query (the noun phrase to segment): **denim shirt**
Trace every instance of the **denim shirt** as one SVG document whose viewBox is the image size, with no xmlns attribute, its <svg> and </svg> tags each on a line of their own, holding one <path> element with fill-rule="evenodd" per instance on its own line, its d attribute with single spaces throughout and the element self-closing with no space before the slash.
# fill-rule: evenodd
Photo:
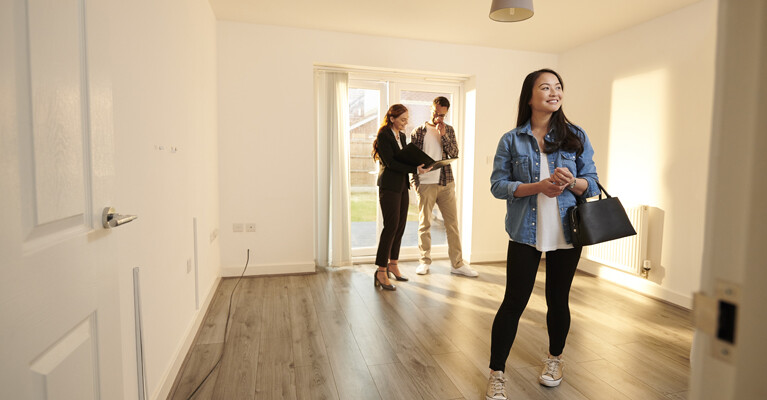
<svg viewBox="0 0 767 400">
<path fill-rule="evenodd" d="M 521 183 L 537 183 L 540 179 L 541 153 L 529 122 L 504 134 L 498 144 L 491 176 L 491 192 L 497 198 L 506 200 L 507 212 L 505 222 L 505 227 L 511 241 L 531 245 L 536 245 L 537 195 L 514 197 L 514 193 Z M 598 195 L 600 191 L 596 183 L 598 178 L 593 158 L 594 150 L 585 132 L 579 126 L 572 126 L 574 133 L 580 137 L 583 143 L 583 153 L 577 157 L 575 152 L 560 150 L 547 155 L 547 161 L 551 175 L 556 167 L 567 167 L 574 177 L 588 180 L 588 187 L 582 196 L 586 198 Z M 571 236 L 566 214 L 568 208 L 576 204 L 576 196 L 569 190 L 565 190 L 557 198 L 566 243 L 571 243 Z M 545 140 L 552 140 L 548 133 Z"/>
</svg>

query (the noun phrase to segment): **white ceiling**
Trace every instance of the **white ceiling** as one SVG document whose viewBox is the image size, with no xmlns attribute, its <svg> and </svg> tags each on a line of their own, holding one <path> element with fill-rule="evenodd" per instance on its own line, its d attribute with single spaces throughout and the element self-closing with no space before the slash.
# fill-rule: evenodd
<svg viewBox="0 0 767 400">
<path fill-rule="evenodd" d="M 226 0 L 209 0 L 217 19 L 222 20 L 335 31 L 521 50 L 559 53 L 635 25 L 642 23 L 700 1 L 696 0 L 534 0 L 535 15 L 526 21 L 511 23 L 494 22 L 488 18 L 491 0 Z"/>
</svg>

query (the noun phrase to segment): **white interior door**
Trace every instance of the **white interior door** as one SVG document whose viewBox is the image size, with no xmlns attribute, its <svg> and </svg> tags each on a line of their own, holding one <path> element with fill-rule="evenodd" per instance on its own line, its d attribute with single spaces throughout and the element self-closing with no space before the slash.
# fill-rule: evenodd
<svg viewBox="0 0 767 400">
<path fill-rule="evenodd" d="M 2 73 L 0 85 L 0 187 L 2 206 L 0 210 L 0 274 L 0 399 L 118 399 L 123 397 L 116 241 L 121 233 L 101 228 L 101 214 L 104 207 L 113 204 L 112 100 L 108 49 L 108 2 L 87 2 L 83 0 L 10 0 L 0 4 L 0 69 Z"/>
</svg>

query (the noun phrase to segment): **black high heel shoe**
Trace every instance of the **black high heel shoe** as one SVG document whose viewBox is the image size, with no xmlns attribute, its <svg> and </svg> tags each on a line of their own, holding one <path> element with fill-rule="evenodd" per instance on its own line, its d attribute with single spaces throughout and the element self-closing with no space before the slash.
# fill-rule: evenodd
<svg viewBox="0 0 767 400">
<path fill-rule="evenodd" d="M 403 275 L 398 276 L 389 270 L 388 266 L 386 270 L 388 276 L 391 277 L 393 276 L 397 281 L 409 281 L 409 279 Z"/>
<path fill-rule="evenodd" d="M 378 272 L 387 272 L 385 271 L 376 270 L 374 274 L 374 287 L 376 287 L 380 286 L 382 288 L 386 290 L 392 290 L 390 291 L 396 290 L 396 286 L 392 284 L 388 284 L 388 285 L 384 283 L 378 279 Z"/>
</svg>

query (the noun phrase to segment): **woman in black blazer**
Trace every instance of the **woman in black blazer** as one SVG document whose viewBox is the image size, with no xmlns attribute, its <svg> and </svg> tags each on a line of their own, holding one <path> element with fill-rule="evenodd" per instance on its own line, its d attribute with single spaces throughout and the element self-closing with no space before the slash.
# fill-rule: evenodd
<svg viewBox="0 0 767 400">
<path fill-rule="evenodd" d="M 395 104 L 390 107 L 373 143 L 373 158 L 379 162 L 380 166 L 378 179 L 377 183 L 379 187 L 379 201 L 383 218 L 383 229 L 380 237 L 375 264 L 379 267 L 374 276 L 374 286 L 389 290 L 397 289 L 389 280 L 390 273 L 399 281 L 408 281 L 398 269 L 398 260 L 402 236 L 405 228 L 407 216 L 409 199 L 408 192 L 410 186 L 408 173 L 415 173 L 421 174 L 431 169 L 423 169 L 423 165 L 413 167 L 395 160 L 394 155 L 406 146 L 406 137 L 403 131 L 408 121 L 408 110 L 403 104 Z"/>
</svg>

